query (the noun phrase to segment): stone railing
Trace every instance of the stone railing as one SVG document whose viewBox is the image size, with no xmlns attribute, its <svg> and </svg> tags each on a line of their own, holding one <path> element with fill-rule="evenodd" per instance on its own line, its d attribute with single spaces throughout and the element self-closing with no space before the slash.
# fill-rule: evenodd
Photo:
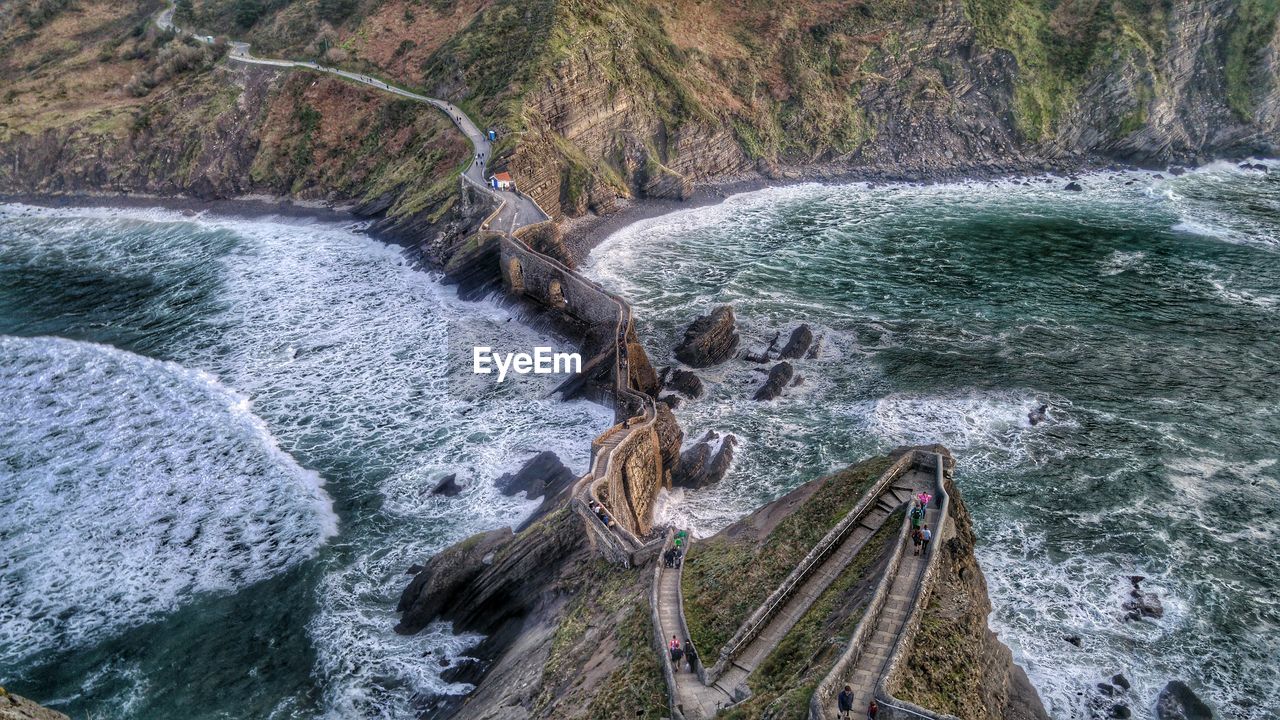
<svg viewBox="0 0 1280 720">
<path fill-rule="evenodd" d="M 675 674 L 679 669 L 673 665 L 659 611 L 660 603 L 660 588 L 662 576 L 666 569 L 662 557 L 673 544 L 675 529 L 669 529 L 665 535 L 665 539 L 655 566 L 650 595 L 651 620 L 653 625 L 653 633 L 655 649 L 659 656 L 668 695 L 668 703 L 673 720 L 683 720 L 677 690 Z"/>
<path fill-rule="evenodd" d="M 866 644 L 875 631 L 879 615 L 886 603 L 892 590 L 893 580 L 900 567 L 910 533 L 911 526 L 910 517 L 905 517 L 898 535 L 896 546 L 884 574 L 851 637 L 845 650 L 811 696 L 809 716 L 810 720 L 827 720 L 832 715 L 826 710 L 834 705 L 842 680 L 860 659 Z"/>
<path fill-rule="evenodd" d="M 677 588 L 678 608 L 678 625 L 683 638 L 686 642 L 687 647 L 692 647 L 694 651 L 694 658 L 693 669 L 699 680 L 703 685 L 707 685 L 707 670 L 702 661 L 702 655 L 698 653 L 687 625 L 682 584 L 684 566 L 688 559 L 693 543 L 693 537 L 691 533 L 686 533 L 684 553 L 680 566 L 677 570 L 678 576 Z"/>
<path fill-rule="evenodd" d="M 937 720 L 959 720 L 952 716 L 937 714 L 893 697 L 885 691 L 885 678 L 901 671 L 909 644 L 919 628 L 937 565 L 936 559 L 946 526 L 949 501 L 944 482 L 945 462 L 940 454 L 915 451 L 907 455 L 914 465 L 927 469 L 931 464 L 935 470 L 935 482 L 939 506 L 939 517 L 936 540 L 929 544 L 925 561 L 926 569 L 911 603 L 906 627 L 897 637 L 883 672 L 877 680 L 873 694 L 881 708 L 879 717 L 887 719 L 916 716 Z M 906 517 L 900 530 L 896 548 L 875 592 L 844 651 L 810 697 L 809 720 L 830 720 L 836 716 L 832 709 L 844 680 L 860 659 L 868 642 L 875 631 L 881 614 L 890 595 L 903 559 L 910 530 L 910 518 Z"/>
<path fill-rule="evenodd" d="M 946 489 L 945 468 L 945 458 L 940 454 L 934 453 L 937 492 L 939 499 L 939 518 L 935 541 L 929 544 L 926 569 L 910 605 L 905 628 L 898 636 L 886 662 L 885 669 L 876 685 L 875 694 L 878 704 L 890 711 L 886 718 L 898 718 L 923 717 L 932 720 L 959 720 L 955 716 L 937 713 L 894 697 L 887 689 L 897 685 L 906 671 L 907 660 L 918 633 L 931 593 L 940 573 L 938 557 L 949 522 L 950 497 Z"/>
<path fill-rule="evenodd" d="M 817 543 L 797 566 L 744 623 L 721 651 L 716 663 L 706 674 L 707 682 L 714 682 L 721 677 L 735 658 L 763 629 L 795 592 L 854 529 L 888 487 L 912 465 L 913 453 L 906 453 L 885 470 L 877 480 L 852 509 Z"/>
<path fill-rule="evenodd" d="M 606 525 L 590 508 L 580 497 L 575 497 L 570 502 L 572 508 L 582 519 L 586 530 L 593 539 L 593 544 L 605 559 L 612 563 L 618 564 L 628 568 L 633 564 L 632 556 L 635 549 L 627 546 L 614 530 Z"/>
</svg>

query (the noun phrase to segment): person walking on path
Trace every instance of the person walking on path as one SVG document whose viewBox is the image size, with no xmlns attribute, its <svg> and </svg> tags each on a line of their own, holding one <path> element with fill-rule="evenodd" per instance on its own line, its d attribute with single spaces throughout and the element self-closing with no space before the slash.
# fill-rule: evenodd
<svg viewBox="0 0 1280 720">
<path fill-rule="evenodd" d="M 695 664 L 697 660 L 697 655 L 691 639 L 686 638 L 685 645 L 685 655 L 688 666 L 691 673 L 695 672 Z"/>
<path fill-rule="evenodd" d="M 837 699 L 839 717 L 843 719 L 849 719 L 853 708 L 854 695 L 851 686 L 845 685 Z"/>
<path fill-rule="evenodd" d="M 677 637 L 674 634 L 669 644 L 669 649 L 672 662 L 678 667 L 679 661 L 682 654 L 682 647 Z"/>
<path fill-rule="evenodd" d="M 918 556 L 920 553 L 923 540 L 923 534 L 921 529 L 917 528 L 912 532 L 911 537 L 914 548 L 913 556 Z"/>
<path fill-rule="evenodd" d="M 922 525 L 925 515 L 925 511 L 917 504 L 913 503 L 913 506 L 910 512 L 910 515 L 913 529 L 918 528 Z"/>
<path fill-rule="evenodd" d="M 873 698 L 870 702 L 867 709 L 867 720 L 876 720 L 879 709 L 878 705 Z"/>
<path fill-rule="evenodd" d="M 927 510 L 929 502 L 932 497 L 927 491 L 923 491 L 917 496 L 920 502 L 921 508 Z"/>
<path fill-rule="evenodd" d="M 927 553 L 928 545 L 932 538 L 932 534 L 927 524 L 926 523 L 921 531 L 921 549 Z"/>
</svg>

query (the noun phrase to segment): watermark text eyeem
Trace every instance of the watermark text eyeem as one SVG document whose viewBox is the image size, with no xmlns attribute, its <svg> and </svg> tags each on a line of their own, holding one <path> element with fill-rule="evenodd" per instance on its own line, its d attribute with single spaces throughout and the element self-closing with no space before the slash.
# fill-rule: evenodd
<svg viewBox="0 0 1280 720">
<path fill-rule="evenodd" d="M 581 358 L 579 353 L 554 352 L 552 347 L 538 346 L 533 348 L 533 353 L 509 353 L 493 352 L 493 348 L 486 346 L 474 346 L 473 351 L 473 372 L 477 374 L 491 374 L 496 370 L 498 376 L 496 382 L 503 383 L 509 371 L 519 374 L 575 374 L 581 372 Z"/>
</svg>

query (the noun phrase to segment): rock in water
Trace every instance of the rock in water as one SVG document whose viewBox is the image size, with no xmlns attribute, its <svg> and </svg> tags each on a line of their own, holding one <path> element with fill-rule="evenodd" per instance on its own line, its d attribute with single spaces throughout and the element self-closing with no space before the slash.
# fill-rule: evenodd
<svg viewBox="0 0 1280 720">
<path fill-rule="evenodd" d="M 552 451 L 543 451 L 525 463 L 517 473 L 504 475 L 497 480 L 496 484 L 500 491 L 509 496 L 524 491 L 528 499 L 543 498 L 542 503 L 516 530 L 522 530 L 560 505 L 563 500 L 559 499 L 570 490 L 577 479 Z"/>
<path fill-rule="evenodd" d="M 735 436 L 727 435 L 720 443 L 718 449 L 713 450 L 712 443 L 718 438 L 714 432 L 709 431 L 694 447 L 682 453 L 678 463 L 672 471 L 672 486 L 698 489 L 719 481 L 727 472 L 732 462 L 737 441 Z"/>
<path fill-rule="evenodd" d="M 1140 576 L 1130 576 L 1131 586 L 1130 599 L 1123 604 L 1122 608 L 1126 611 L 1125 620 L 1138 620 L 1144 617 L 1161 618 L 1164 612 L 1162 604 L 1158 597 L 1155 593 L 1145 593 L 1140 590 L 1140 583 L 1144 578 Z"/>
<path fill-rule="evenodd" d="M 792 333 L 786 345 L 779 356 L 781 360 L 792 359 L 798 359 L 804 357 L 813 341 L 814 336 L 810 327 L 806 324 L 800 324 Z"/>
<path fill-rule="evenodd" d="M 689 398 L 694 399 L 702 396 L 704 392 L 704 386 L 702 381 L 694 372 L 678 368 L 673 368 L 668 378 L 664 372 L 664 386 L 682 394 Z"/>
<path fill-rule="evenodd" d="M 452 497 L 457 495 L 464 489 L 456 482 L 456 474 L 449 474 L 438 483 L 432 491 L 433 494 L 448 497 Z"/>
<path fill-rule="evenodd" d="M 1080 192 L 1083 191 L 1083 187 L 1078 183 L 1073 181 L 1065 184 L 1064 190 L 1076 192 Z"/>
<path fill-rule="evenodd" d="M 525 491 L 527 498 L 552 497 L 575 482 L 573 474 L 560 460 L 554 452 L 544 450 L 525 463 L 518 472 L 501 476 L 495 483 L 502 493 L 509 496 Z"/>
<path fill-rule="evenodd" d="M 1168 683 L 1158 697 L 1156 705 L 1156 717 L 1160 720 L 1209 720 L 1214 717 L 1211 709 L 1186 685 L 1180 681 L 1175 680 Z"/>
<path fill-rule="evenodd" d="M 476 535 L 464 543 L 456 544 L 430 559 L 415 574 L 414 578 L 402 593 L 397 610 L 404 614 L 394 631 L 401 634 L 414 634 L 432 622 L 458 593 L 469 585 L 488 566 L 484 562 L 485 556 L 509 543 L 513 535 L 508 527 Z"/>
<path fill-rule="evenodd" d="M 675 352 L 677 359 L 692 367 L 710 367 L 730 358 L 738 347 L 739 341 L 734 313 L 730 306 L 726 305 L 715 308 L 710 314 L 698 318 L 685 330 L 684 339 Z"/>
<path fill-rule="evenodd" d="M 788 362 L 784 361 L 777 364 L 770 370 L 769 375 L 765 383 L 755 394 L 754 399 L 758 401 L 766 401 L 774 399 L 780 395 L 785 387 L 790 383 L 794 375 L 793 366 Z"/>
</svg>

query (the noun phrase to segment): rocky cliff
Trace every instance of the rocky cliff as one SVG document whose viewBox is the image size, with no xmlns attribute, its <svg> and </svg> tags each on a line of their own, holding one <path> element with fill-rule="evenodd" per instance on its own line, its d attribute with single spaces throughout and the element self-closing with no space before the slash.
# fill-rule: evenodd
<svg viewBox="0 0 1280 720">
<path fill-rule="evenodd" d="M 450 677 L 477 684 L 467 698 L 438 698 L 428 716 L 470 718 L 661 718 L 669 715 L 648 607 L 656 550 L 637 569 L 611 565 L 596 554 L 576 514 L 561 509 L 540 519 L 518 535 L 504 529 L 472 537 L 410 570 L 416 575 L 402 595 L 400 632 L 416 632 L 438 617 L 455 622 L 455 629 L 486 633 L 477 662 L 449 670 Z M 683 584 L 690 631 L 702 654 L 713 657 L 733 631 L 892 462 L 891 458 L 874 458 L 799 487 L 711 537 L 692 543 Z M 972 554 L 973 538 L 966 510 L 953 493 L 957 533 L 946 549 L 944 577 L 926 619 L 930 639 L 912 657 L 912 666 L 931 666 L 919 678 L 955 689 L 955 697 L 920 696 L 913 686 L 899 690 L 904 697 L 969 720 L 1006 717 L 1044 718 L 1039 700 L 1005 647 L 985 628 L 990 609 L 981 572 Z M 729 717 L 807 718 L 808 696 L 839 653 L 831 638 L 846 637 L 857 622 L 888 561 L 902 517 L 900 513 L 877 534 L 803 616 L 750 679 L 752 698 L 729 713 Z"/>
<path fill-rule="evenodd" d="M 66 715 L 46 708 L 26 698 L 7 692 L 4 688 L 0 688 L 0 720 L 68 720 Z"/>
<path fill-rule="evenodd" d="M 555 216 L 612 212 L 620 197 L 684 198 L 699 183 L 727 177 L 937 177 L 1121 161 L 1155 164 L 1194 162 L 1216 156 L 1277 152 L 1280 94 L 1276 0 L 889 0 L 812 0 L 783 4 L 688 0 L 387 0 L 253 3 L 230 0 L 195 0 L 180 22 L 252 41 L 259 51 L 366 70 L 456 102 L 500 133 L 491 166 L 513 170 L 518 183 Z M 99 0 L 20 0 L 1 9 L 0 65 L 5 77 L 0 117 L 0 191 L 187 193 L 211 198 L 260 192 L 327 202 L 353 202 L 365 213 L 388 213 L 413 231 L 447 234 L 450 247 L 470 232 L 454 184 L 445 182 L 468 150 L 437 116 L 328 79 L 242 78 L 247 71 L 212 73 L 214 59 L 156 36 L 145 24 L 160 2 L 120 9 Z"/>
</svg>

